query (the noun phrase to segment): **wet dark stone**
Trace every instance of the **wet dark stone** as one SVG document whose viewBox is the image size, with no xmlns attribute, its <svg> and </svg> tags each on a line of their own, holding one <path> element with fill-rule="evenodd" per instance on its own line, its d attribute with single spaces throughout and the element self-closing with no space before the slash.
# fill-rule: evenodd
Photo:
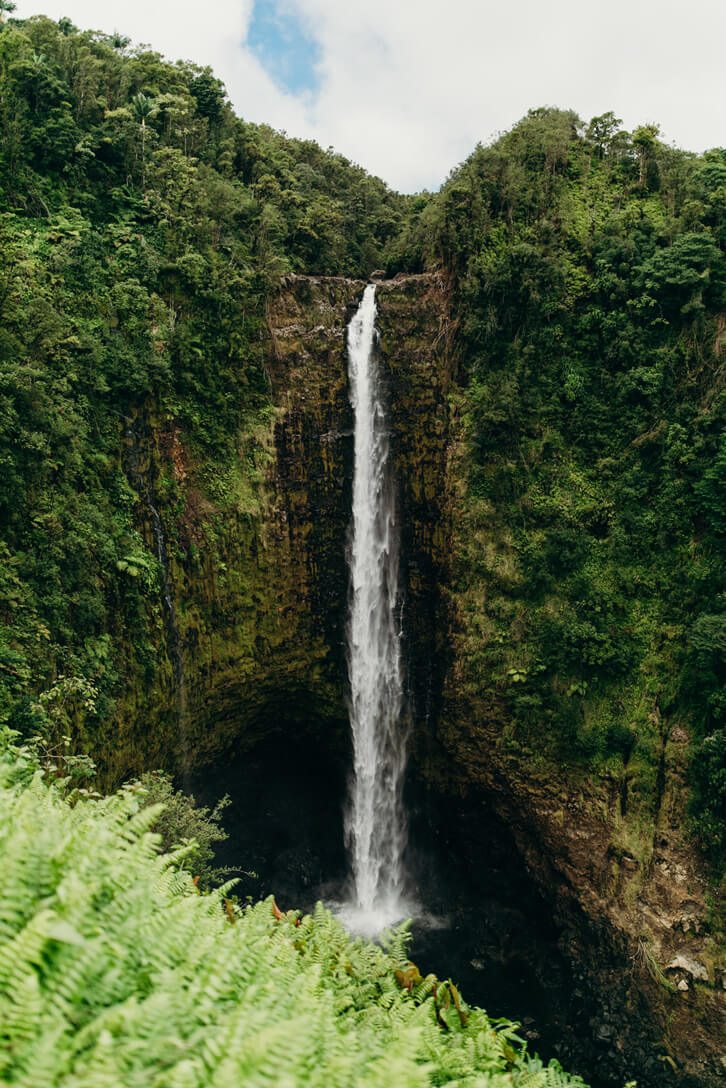
<svg viewBox="0 0 726 1088">
<path fill-rule="evenodd" d="M 205 773 L 204 778 L 192 784 L 192 793 L 210 807 L 226 793 L 232 802 L 224 811 L 222 822 L 230 838 L 217 849 L 217 864 L 234 869 L 230 876 L 241 876 L 235 895 L 257 899 L 273 894 L 281 909 L 311 909 L 327 885 L 341 886 L 346 870 L 342 815 L 347 775 L 342 758 L 320 750 L 306 735 L 287 735 L 285 728 L 250 752 L 228 758 Z"/>
</svg>

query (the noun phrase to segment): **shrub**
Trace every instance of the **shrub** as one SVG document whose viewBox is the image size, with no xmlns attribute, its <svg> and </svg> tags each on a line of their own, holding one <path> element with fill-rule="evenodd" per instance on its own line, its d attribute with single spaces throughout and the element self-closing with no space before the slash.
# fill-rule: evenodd
<svg viewBox="0 0 726 1088">
<path fill-rule="evenodd" d="M 202 887 L 208 887 L 215 877 L 222 875 L 222 870 L 215 869 L 210 864 L 214 858 L 214 844 L 225 841 L 228 837 L 220 823 L 221 812 L 231 803 L 228 796 L 223 797 L 211 811 L 208 807 L 198 805 L 194 797 L 174 789 L 171 778 L 167 773 L 159 770 L 145 773 L 139 781 L 145 806 L 157 806 L 158 814 L 150 829 L 161 836 L 160 849 L 164 853 L 185 845 L 189 848 L 185 858 L 185 864 L 197 878 Z"/>
</svg>

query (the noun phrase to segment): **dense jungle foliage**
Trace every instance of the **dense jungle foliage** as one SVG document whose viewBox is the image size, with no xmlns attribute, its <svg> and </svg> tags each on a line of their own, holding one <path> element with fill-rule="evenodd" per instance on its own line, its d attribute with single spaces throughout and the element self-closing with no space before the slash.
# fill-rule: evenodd
<svg viewBox="0 0 726 1088">
<path fill-rule="evenodd" d="M 506 700 L 508 744 L 525 757 L 546 749 L 558 760 L 592 763 L 614 776 L 623 813 L 632 804 L 653 815 L 660 804 L 665 741 L 675 725 L 695 730 L 692 768 L 697 831 L 715 861 L 722 857 L 726 839 L 726 308 L 726 151 L 716 150 L 699 157 L 662 144 L 652 124 L 626 134 L 612 113 L 593 119 L 586 127 L 572 112 L 535 110 L 490 148 L 478 147 L 397 243 L 403 261 L 436 262 L 451 273 L 459 325 L 459 354 L 468 384 L 460 405 L 468 437 L 466 521 L 460 534 L 459 588 L 467 615 L 466 652 L 479 684 Z"/>
<path fill-rule="evenodd" d="M 284 915 L 268 900 L 243 910 L 230 900 L 231 887 L 200 895 L 190 874 L 181 869 L 184 852 L 158 853 L 160 836 L 148 832 L 160 806 L 144 807 L 134 787 L 105 798 L 78 795 L 65 799 L 57 786 L 47 784 L 26 753 L 6 750 L 0 756 L 0 851 L 4 860 L 0 895 L 0 1078 L 5 1085 L 99 1088 L 110 1085 L 194 1088 L 265 1085 L 376 1088 L 456 1085 L 460 1088 L 575 1088 L 584 1082 L 527 1055 L 511 1023 L 489 1020 L 482 1010 L 467 1007 L 453 984 L 422 976 L 406 959 L 404 930 L 391 935 L 388 951 L 349 935 L 320 905 L 313 916 Z"/>
</svg>

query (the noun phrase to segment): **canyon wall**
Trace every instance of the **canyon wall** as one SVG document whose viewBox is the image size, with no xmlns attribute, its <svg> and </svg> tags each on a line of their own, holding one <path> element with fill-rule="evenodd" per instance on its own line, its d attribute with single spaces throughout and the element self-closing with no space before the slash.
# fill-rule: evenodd
<svg viewBox="0 0 726 1088">
<path fill-rule="evenodd" d="M 269 307 L 266 366 L 272 405 L 241 437 L 237 471 L 215 479 L 183 434 L 146 406 L 125 422 L 123 464 L 137 495 L 137 522 L 148 546 L 158 555 L 160 527 L 165 543 L 162 559 L 167 587 L 150 622 L 156 628 L 157 657 L 149 668 L 150 680 L 130 685 L 117 710 L 118 742 L 105 746 L 101 765 L 109 782 L 148 766 L 165 765 L 183 774 L 250 746 L 272 732 L 303 728 L 344 752 L 347 742 L 343 632 L 347 590 L 345 539 L 349 515 L 352 462 L 351 425 L 344 347 L 346 316 L 363 287 L 355 281 L 328 279 L 321 284 L 297 279 Z"/>
</svg>

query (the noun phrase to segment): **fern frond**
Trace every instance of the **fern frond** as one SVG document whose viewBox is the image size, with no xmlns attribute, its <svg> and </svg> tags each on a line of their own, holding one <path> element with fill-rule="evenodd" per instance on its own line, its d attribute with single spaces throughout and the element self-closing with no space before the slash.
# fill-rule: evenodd
<svg viewBox="0 0 726 1088">
<path fill-rule="evenodd" d="M 159 856 L 149 822 L 152 817 L 128 789 L 108 798 L 78 797 L 72 805 L 41 779 L 17 775 L 0 754 L 0 843 L 4 865 L 0 902 L 0 1082 L 24 1088 L 271 1088 L 421 1088 L 442 1085 L 460 1088 L 555 1088 L 582 1083 L 513 1050 L 517 1030 L 512 1024 L 493 1024 L 482 1011 L 466 1007 L 452 984 L 438 984 L 413 970 L 404 988 L 395 973 L 408 970 L 406 925 L 389 934 L 388 950 L 349 935 L 321 904 L 311 916 L 275 918 L 270 900 L 234 912 L 233 926 L 221 906 L 231 882 L 212 894 L 200 894 L 179 866 L 179 853 Z M 449 1032 L 441 1029 L 442 993 L 447 985 Z"/>
</svg>

